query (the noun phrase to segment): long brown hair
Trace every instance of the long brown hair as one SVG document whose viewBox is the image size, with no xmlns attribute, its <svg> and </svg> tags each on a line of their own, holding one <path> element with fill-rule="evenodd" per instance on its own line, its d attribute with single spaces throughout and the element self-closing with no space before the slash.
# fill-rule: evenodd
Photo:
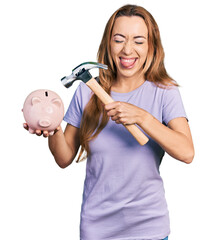
<svg viewBox="0 0 216 240">
<path fill-rule="evenodd" d="M 112 59 L 110 45 L 112 32 L 115 21 L 118 17 L 125 16 L 138 16 L 144 19 L 146 25 L 148 29 L 148 52 L 146 60 L 143 67 L 143 73 L 148 81 L 154 82 L 156 84 L 161 87 L 168 85 L 177 85 L 175 81 L 167 74 L 164 64 L 164 51 L 161 43 L 160 34 L 157 23 L 152 16 L 147 10 L 142 7 L 134 5 L 125 5 L 113 13 L 106 25 L 102 39 L 99 48 L 97 57 L 99 62 L 108 65 L 108 70 L 104 70 L 100 69 L 99 76 L 100 84 L 107 93 L 110 94 L 112 86 L 116 78 L 117 74 L 116 67 Z M 80 136 L 81 150 L 77 162 L 81 160 L 83 152 L 86 151 L 88 157 L 90 153 L 89 142 L 95 138 L 101 131 L 106 125 L 109 119 L 108 118 L 101 102 L 95 94 L 93 94 L 85 108 L 82 118 L 80 130 Z"/>
</svg>

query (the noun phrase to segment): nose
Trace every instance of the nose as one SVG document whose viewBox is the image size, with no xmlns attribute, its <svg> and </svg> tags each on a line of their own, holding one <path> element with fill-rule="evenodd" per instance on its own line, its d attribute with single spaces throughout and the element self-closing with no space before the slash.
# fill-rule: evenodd
<svg viewBox="0 0 216 240">
<path fill-rule="evenodd" d="M 126 41 L 123 48 L 123 53 L 126 55 L 130 55 L 133 51 L 133 47 L 131 43 L 129 42 L 131 41 Z"/>
<path fill-rule="evenodd" d="M 39 120 L 39 126 L 44 127 L 49 127 L 51 124 L 50 120 L 46 119 L 43 119 Z"/>
</svg>

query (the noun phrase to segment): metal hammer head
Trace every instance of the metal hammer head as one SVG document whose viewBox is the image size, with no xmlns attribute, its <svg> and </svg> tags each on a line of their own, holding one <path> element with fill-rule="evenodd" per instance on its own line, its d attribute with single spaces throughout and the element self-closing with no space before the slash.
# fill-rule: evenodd
<svg viewBox="0 0 216 240">
<path fill-rule="evenodd" d="M 63 77 L 61 80 L 63 84 L 66 88 L 68 88 L 72 85 L 74 81 L 79 80 L 81 80 L 86 83 L 88 81 L 92 78 L 91 73 L 90 75 L 89 70 L 93 68 L 97 68 L 108 69 L 108 66 L 106 65 L 94 62 L 86 62 L 79 65 L 75 68 L 72 71 L 71 75 Z"/>
</svg>

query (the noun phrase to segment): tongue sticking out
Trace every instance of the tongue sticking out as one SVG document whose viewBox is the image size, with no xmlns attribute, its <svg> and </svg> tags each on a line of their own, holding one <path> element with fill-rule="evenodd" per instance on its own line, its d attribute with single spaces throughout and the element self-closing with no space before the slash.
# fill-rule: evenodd
<svg viewBox="0 0 216 240">
<path fill-rule="evenodd" d="M 132 68 L 134 65 L 136 61 L 136 58 L 129 58 L 131 59 L 127 58 L 128 59 L 124 58 L 120 58 L 121 65 L 125 68 Z"/>
</svg>

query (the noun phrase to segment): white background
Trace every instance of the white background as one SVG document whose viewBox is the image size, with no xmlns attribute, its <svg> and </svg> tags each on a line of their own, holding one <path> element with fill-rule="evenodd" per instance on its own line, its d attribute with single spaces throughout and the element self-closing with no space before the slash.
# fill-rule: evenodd
<svg viewBox="0 0 216 240">
<path fill-rule="evenodd" d="M 21 110 L 26 96 L 33 90 L 45 88 L 55 91 L 61 96 L 66 110 L 75 88 L 65 89 L 59 81 L 62 77 L 71 73 L 72 68 L 85 61 L 96 61 L 96 55 L 106 22 L 113 12 L 118 8 L 127 3 L 131 3 L 141 5 L 151 12 L 159 25 L 163 45 L 166 53 L 165 62 L 168 73 L 181 85 L 180 89 L 185 106 L 194 140 L 196 155 L 191 165 L 184 164 L 166 155 L 161 166 L 161 171 L 164 181 L 171 220 L 171 231 L 170 240 L 190 240 L 215 239 L 216 196 L 215 192 L 216 176 L 215 136 L 216 132 L 215 125 L 216 118 L 215 109 L 216 98 L 215 89 L 215 57 L 216 51 L 215 22 L 216 22 L 214 1 L 184 0 L 180 1 L 164 0 L 129 1 L 123 0 L 60 1 L 52 0 L 39 0 L 35 1 L 23 0 L 8 0 L 0 3 L 0 78 L 1 118 L 0 197 L 0 239 L 5 240 L 39 240 L 79 240 L 79 220 L 86 161 L 79 164 L 74 163 L 64 170 L 57 166 L 47 146 L 47 139 L 30 134 L 22 128 L 23 118 Z"/>
</svg>

